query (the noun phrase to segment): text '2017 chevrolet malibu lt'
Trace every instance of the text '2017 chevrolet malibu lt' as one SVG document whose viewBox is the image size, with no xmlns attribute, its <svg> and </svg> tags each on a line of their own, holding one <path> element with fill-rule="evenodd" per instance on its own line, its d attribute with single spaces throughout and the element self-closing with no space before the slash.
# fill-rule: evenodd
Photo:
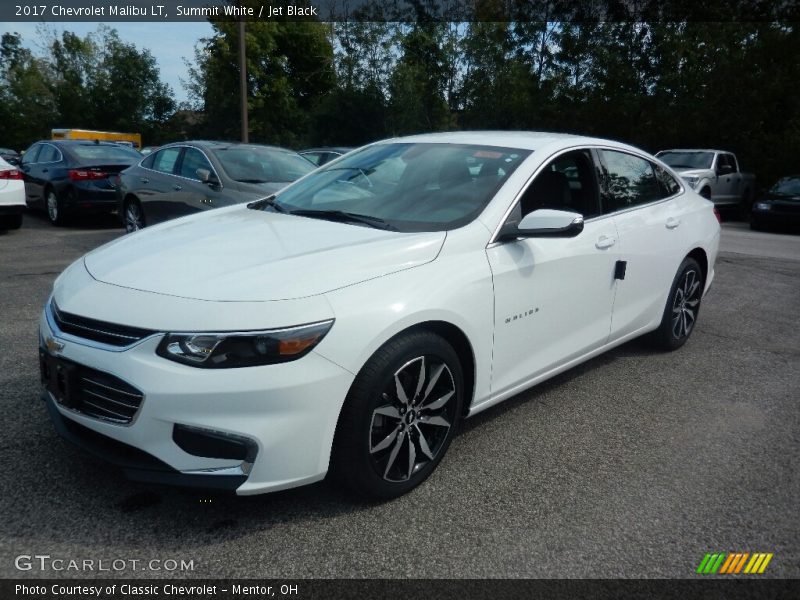
<svg viewBox="0 0 800 600">
<path fill-rule="evenodd" d="M 40 322 L 40 360 L 46 405 L 60 435 L 122 466 L 131 478 L 234 490 L 239 494 L 269 492 L 322 480 L 329 471 L 360 494 L 387 498 L 408 492 L 431 474 L 445 454 L 460 420 L 626 341 L 647 333 L 664 349 L 680 348 L 694 331 L 701 301 L 713 280 L 720 228 L 711 203 L 685 187 L 670 168 L 634 147 L 599 139 L 544 133 L 464 132 L 400 138 L 372 144 L 308 175 L 274 195 L 255 202 L 178 219 L 111 242 L 73 263 L 56 281 Z"/>
</svg>

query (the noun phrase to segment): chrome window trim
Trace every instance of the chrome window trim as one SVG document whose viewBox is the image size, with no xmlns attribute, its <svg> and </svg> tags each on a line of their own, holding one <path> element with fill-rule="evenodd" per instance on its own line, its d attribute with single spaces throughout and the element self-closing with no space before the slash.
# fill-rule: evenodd
<svg viewBox="0 0 800 600">
<path fill-rule="evenodd" d="M 32 163 L 27 163 L 33 165 L 33 164 L 40 165 L 56 164 L 63 161 L 63 154 L 59 148 L 53 144 L 47 142 L 43 142 L 40 144 L 43 148 L 45 146 L 49 146 L 55 149 L 59 156 L 59 159 L 54 161 L 39 161 Z M 41 155 L 41 149 L 40 152 Z"/>
<path fill-rule="evenodd" d="M 527 180 L 514 197 L 512 202 L 495 228 L 487 245 L 487 249 L 501 243 L 497 239 L 502 228 L 535 178 L 555 159 L 563 154 L 577 150 L 607 150 L 625 153 L 632 155 L 652 163 L 652 158 L 630 150 L 604 145 L 575 145 L 556 151 L 547 157 Z M 652 206 L 675 199 L 685 193 L 686 189 L 680 178 L 675 176 L 670 168 L 660 161 L 658 165 L 664 167 L 667 171 L 678 183 L 680 188 L 678 192 L 670 196 L 646 203 L 615 211 L 598 215 L 584 220 L 584 223 L 591 223 L 632 211 Z"/>
<path fill-rule="evenodd" d="M 202 184 L 203 182 L 197 179 L 187 178 L 179 175 L 145 167 L 142 163 L 156 153 L 165 150 L 172 148 L 191 148 L 200 151 L 207 160 L 212 171 L 217 177 L 219 181 L 219 190 L 223 189 L 224 186 L 220 177 L 212 162 L 204 150 L 195 146 L 192 146 L 184 144 L 178 144 L 157 148 L 159 149 L 149 155 L 143 157 L 137 165 L 144 170 L 184 180 Z"/>
</svg>

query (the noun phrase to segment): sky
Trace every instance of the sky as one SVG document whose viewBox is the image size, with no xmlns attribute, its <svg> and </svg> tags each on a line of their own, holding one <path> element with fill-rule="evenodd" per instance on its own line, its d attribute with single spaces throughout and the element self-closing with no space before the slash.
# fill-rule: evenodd
<svg viewBox="0 0 800 600">
<path fill-rule="evenodd" d="M 117 30 L 121 39 L 134 44 L 140 49 L 148 49 L 157 60 L 162 81 L 166 83 L 172 88 L 176 101 L 180 102 L 187 99 L 187 93 L 180 80 L 187 78 L 184 58 L 194 62 L 194 46 L 201 37 L 209 37 L 212 33 L 211 25 L 207 22 L 199 22 L 133 23 L 120 22 L 108 24 Z M 17 22 L 13 23 L 0 23 L 0 35 L 7 32 L 17 32 L 22 36 L 24 45 L 36 53 L 41 49 L 36 45 L 39 38 L 37 28 L 41 24 L 29 22 Z M 48 23 L 47 27 L 56 31 L 59 36 L 64 29 L 69 30 L 82 37 L 96 30 L 99 22 L 73 22 L 71 23 Z"/>
</svg>

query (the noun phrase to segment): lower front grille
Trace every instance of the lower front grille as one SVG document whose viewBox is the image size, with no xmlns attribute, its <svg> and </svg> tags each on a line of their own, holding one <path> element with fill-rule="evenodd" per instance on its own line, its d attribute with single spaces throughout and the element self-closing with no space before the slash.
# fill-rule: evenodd
<svg viewBox="0 0 800 600">
<path fill-rule="evenodd" d="M 120 424 L 130 424 L 141 406 L 144 396 L 140 390 L 110 374 L 59 358 L 55 358 L 42 351 L 40 355 L 42 378 L 59 404 L 91 417 Z"/>
</svg>

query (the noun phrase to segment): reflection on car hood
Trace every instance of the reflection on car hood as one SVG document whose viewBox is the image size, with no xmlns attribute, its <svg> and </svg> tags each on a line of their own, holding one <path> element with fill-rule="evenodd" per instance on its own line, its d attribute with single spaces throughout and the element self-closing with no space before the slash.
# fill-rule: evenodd
<svg viewBox="0 0 800 600">
<path fill-rule="evenodd" d="M 430 262 L 437 256 L 446 236 L 445 232 L 399 233 L 359 226 L 249 209 L 239 205 L 168 222 L 118 239 L 88 254 L 84 259 L 87 270 L 95 279 L 109 284 L 151 292 L 212 301 L 258 301 L 287 299 L 311 296 Z"/>
</svg>

